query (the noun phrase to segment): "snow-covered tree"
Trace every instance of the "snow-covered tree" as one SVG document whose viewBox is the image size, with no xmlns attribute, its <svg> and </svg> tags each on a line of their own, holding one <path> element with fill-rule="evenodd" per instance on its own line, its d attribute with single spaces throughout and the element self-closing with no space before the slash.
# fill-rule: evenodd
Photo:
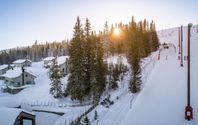
<svg viewBox="0 0 198 125">
<path fill-rule="evenodd" d="M 85 79 L 84 64 L 84 52 L 83 50 L 84 36 L 82 27 L 79 16 L 78 18 L 77 16 L 77 20 L 74 28 L 74 32 L 73 37 L 70 43 L 69 52 L 70 56 L 69 63 L 69 71 L 70 71 L 67 88 L 66 88 L 65 93 L 66 97 L 68 95 L 71 95 L 71 99 L 75 99 L 80 101 L 81 102 L 84 100 L 85 94 L 84 77 Z"/>
<path fill-rule="evenodd" d="M 61 77 L 62 77 L 60 69 L 57 63 L 57 62 L 56 58 L 53 62 L 52 67 L 50 69 L 50 73 L 51 85 L 50 92 L 54 97 L 55 98 L 62 98 L 63 96 L 62 88 Z"/>
</svg>

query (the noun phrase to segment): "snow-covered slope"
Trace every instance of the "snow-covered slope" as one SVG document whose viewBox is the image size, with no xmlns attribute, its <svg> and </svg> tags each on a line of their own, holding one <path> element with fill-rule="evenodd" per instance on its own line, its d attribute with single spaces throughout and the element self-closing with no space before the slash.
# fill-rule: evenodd
<svg viewBox="0 0 198 125">
<path fill-rule="evenodd" d="M 176 53 L 168 56 L 167 60 L 163 58 L 157 62 L 155 67 L 147 83 L 135 102 L 132 109 L 128 111 L 124 121 L 120 124 L 124 125 L 185 125 L 184 114 L 185 108 L 187 101 L 187 63 L 188 62 L 184 61 L 184 67 L 180 67 L 180 63 L 178 59 L 178 50 Z M 191 31 L 192 31 L 191 38 L 191 80 L 191 102 L 194 112 L 194 119 L 192 124 L 197 125 L 198 123 L 198 98 L 197 100 L 198 92 L 197 90 L 198 86 L 198 80 L 197 76 L 198 62 L 197 50 L 198 46 L 198 34 L 196 31 L 196 27 L 193 27 Z M 178 28 L 168 30 L 160 31 L 159 36 L 161 43 L 167 42 L 175 44 L 176 47 L 178 47 Z M 183 45 L 184 52 L 184 56 L 188 55 L 187 54 L 187 29 L 188 28 L 184 27 L 184 42 L 183 40 L 184 46 Z"/>
<path fill-rule="evenodd" d="M 170 43 L 171 47 L 168 49 L 164 49 L 160 50 L 160 60 L 157 60 L 156 53 L 152 55 L 148 58 L 144 60 L 142 68 L 144 69 L 142 74 L 143 80 L 143 88 L 141 92 L 137 95 L 133 95 L 126 90 L 121 92 L 125 93 L 120 97 L 118 101 L 115 101 L 115 104 L 109 108 L 105 108 L 99 105 L 95 110 L 91 112 L 88 116 L 91 121 L 92 125 L 156 125 L 185 125 L 184 113 L 187 101 L 187 63 L 188 62 L 184 61 L 184 67 L 180 67 L 180 62 L 178 59 L 178 28 L 169 29 L 157 32 L 161 43 Z M 198 65 L 198 57 L 196 54 L 198 46 L 198 37 L 197 28 L 194 26 L 191 31 L 192 31 L 191 38 L 191 70 L 192 68 L 191 77 L 191 101 L 194 112 L 194 119 L 192 123 L 194 125 L 198 125 L 198 98 L 197 100 L 198 92 L 197 90 L 198 86 L 198 78 L 196 77 L 197 73 Z M 187 56 L 187 27 L 184 27 L 183 38 L 183 46 L 184 56 Z M 94 113 L 96 109 L 98 113 L 98 120 L 94 120 Z M 149 67 L 149 62 L 152 62 Z"/>
<path fill-rule="evenodd" d="M 117 90 L 108 92 L 102 97 L 104 97 L 111 93 L 111 98 L 109 98 L 115 102 L 109 108 L 99 105 L 91 112 L 88 115 L 92 125 L 185 125 L 184 112 L 187 100 L 187 62 L 184 60 L 184 67 L 180 67 L 180 62 L 178 59 L 178 28 L 175 28 L 161 31 L 159 31 L 158 34 L 161 43 L 171 43 L 171 47 L 168 49 L 164 49 L 160 50 L 160 60 L 158 60 L 158 52 L 154 52 L 149 57 L 142 60 L 142 76 L 143 80 L 142 91 L 137 94 L 131 94 L 128 90 L 128 86 L 130 71 L 126 73 L 122 81 L 118 83 L 119 88 Z M 20 93 L 13 95 L 6 93 L 0 93 L 0 105 L 6 107 L 15 107 L 24 103 L 24 106 L 35 105 L 29 108 L 40 110 L 45 110 L 65 112 L 65 114 L 61 117 L 56 115 L 40 113 L 36 112 L 38 125 L 45 124 L 54 124 L 58 125 L 63 124 L 68 124 L 77 117 L 88 109 L 91 106 L 83 106 L 75 107 L 69 106 L 75 103 L 68 98 L 61 100 L 54 99 L 50 93 L 49 95 L 50 84 L 50 80 L 48 76 L 48 69 L 43 68 L 43 61 L 31 64 L 33 65 L 27 69 L 36 74 L 37 78 L 35 79 L 36 85 L 30 88 L 24 89 Z M 192 27 L 191 42 L 191 103 L 194 115 L 193 125 L 198 125 L 198 119 L 198 79 L 197 75 L 198 67 L 198 58 L 197 54 L 198 42 L 198 36 L 197 27 Z M 184 38 L 183 44 L 184 56 L 187 56 L 187 28 L 184 27 Z M 118 56 L 112 56 L 107 59 L 107 63 L 117 63 Z M 94 120 L 94 114 L 97 109 L 98 115 L 98 120 Z M 125 57 L 123 57 L 123 63 L 128 66 L 129 66 Z M 65 86 L 67 83 L 67 76 L 63 79 Z M 60 105 L 63 101 L 65 106 L 60 107 Z"/>
<path fill-rule="evenodd" d="M 104 106 L 100 105 L 95 108 L 92 112 L 88 114 L 88 116 L 91 122 L 91 125 L 121 125 L 121 124 L 127 115 L 127 112 L 132 108 L 133 104 L 138 96 L 131 93 L 128 89 L 128 85 L 130 78 L 130 71 L 125 74 L 123 81 L 120 82 L 119 81 L 117 90 L 112 91 L 108 94 L 111 94 L 111 100 L 115 101 L 114 102 L 114 104 L 108 108 L 107 108 Z M 154 66 L 156 61 L 157 61 L 157 55 L 159 55 L 155 52 L 149 57 L 142 60 L 142 66 L 143 76 L 143 81 L 144 83 L 148 80 L 150 73 Z M 117 57 L 115 56 L 111 58 L 108 58 L 108 63 L 112 63 L 110 62 L 116 63 Z M 123 63 L 129 67 L 127 68 L 130 68 L 128 63 L 127 62 L 126 57 L 123 57 Z M 96 110 L 98 114 L 98 120 L 94 120 L 94 116 Z M 142 88 L 144 88 L 144 84 L 143 83 Z"/>
</svg>

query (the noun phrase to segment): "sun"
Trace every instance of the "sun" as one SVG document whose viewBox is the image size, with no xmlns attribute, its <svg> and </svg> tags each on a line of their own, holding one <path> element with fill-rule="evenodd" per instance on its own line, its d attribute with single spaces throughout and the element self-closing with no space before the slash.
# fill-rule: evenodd
<svg viewBox="0 0 198 125">
<path fill-rule="evenodd" d="M 120 29 L 119 28 L 115 28 L 114 30 L 114 34 L 115 36 L 119 36 L 120 34 Z"/>
</svg>

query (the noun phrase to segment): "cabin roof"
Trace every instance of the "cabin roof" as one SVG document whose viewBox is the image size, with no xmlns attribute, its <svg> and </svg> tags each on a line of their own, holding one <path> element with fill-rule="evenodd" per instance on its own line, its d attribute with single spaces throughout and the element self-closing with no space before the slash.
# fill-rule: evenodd
<svg viewBox="0 0 198 125">
<path fill-rule="evenodd" d="M 47 61 L 51 61 L 56 58 L 54 57 L 47 57 L 42 60 Z"/>
<path fill-rule="evenodd" d="M 33 113 L 20 109 L 13 108 L 1 107 L 0 108 L 0 117 L 1 115 L 0 120 L 0 124 L 5 125 L 14 125 L 15 122 L 17 118 L 21 113 L 25 113 L 29 115 L 34 115 Z"/>
<path fill-rule="evenodd" d="M 0 70 L 7 68 L 8 68 L 8 65 L 6 64 L 2 64 L 4 65 L 0 65 Z"/>
<path fill-rule="evenodd" d="M 24 63 L 26 61 L 27 61 L 31 62 L 31 60 L 25 59 L 19 59 L 15 61 L 14 60 L 13 64 Z"/>
<path fill-rule="evenodd" d="M 19 77 L 22 73 L 22 69 L 18 67 L 15 67 L 15 68 L 9 70 L 4 74 L 1 76 L 9 78 L 14 78 Z M 32 76 L 36 77 L 36 75 L 35 75 L 30 71 L 26 69 L 25 68 L 25 72 L 32 75 Z"/>
<path fill-rule="evenodd" d="M 57 58 L 57 64 L 60 65 L 66 62 L 66 59 L 70 57 L 68 56 L 61 56 Z"/>
</svg>

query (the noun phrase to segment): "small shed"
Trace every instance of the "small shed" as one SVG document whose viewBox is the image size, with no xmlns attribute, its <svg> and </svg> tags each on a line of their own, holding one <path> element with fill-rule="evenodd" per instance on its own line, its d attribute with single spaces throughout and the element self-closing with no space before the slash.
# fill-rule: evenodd
<svg viewBox="0 0 198 125">
<path fill-rule="evenodd" d="M 19 59 L 13 62 L 13 63 L 15 67 L 27 67 L 31 66 L 32 62 L 31 60 L 25 59 Z"/>
<path fill-rule="evenodd" d="M 36 121 L 35 123 L 35 117 L 34 113 L 29 112 L 21 109 L 14 108 L 0 107 L 0 125 L 35 125 Z"/>
</svg>

